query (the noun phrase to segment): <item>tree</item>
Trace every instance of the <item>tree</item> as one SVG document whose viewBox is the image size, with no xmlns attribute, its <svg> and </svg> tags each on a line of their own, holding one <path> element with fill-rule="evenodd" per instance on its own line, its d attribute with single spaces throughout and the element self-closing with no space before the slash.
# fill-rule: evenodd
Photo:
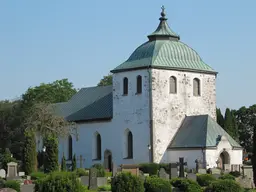
<svg viewBox="0 0 256 192">
<path fill-rule="evenodd" d="M 221 108 L 217 108 L 216 111 L 217 122 L 223 129 L 224 127 L 224 123 L 225 121 L 220 109 Z"/>
<path fill-rule="evenodd" d="M 74 153 L 72 160 L 72 171 L 75 171 L 77 167 L 76 155 Z"/>
<path fill-rule="evenodd" d="M 26 174 L 29 175 L 31 173 L 36 171 L 37 169 L 37 158 L 36 145 L 35 136 L 34 132 L 30 131 L 27 131 L 25 134 L 24 152 L 23 167 Z"/>
<path fill-rule="evenodd" d="M 251 123 L 253 127 L 253 154 L 252 158 L 253 172 L 254 184 L 256 184 L 256 118 L 255 113 L 252 118 L 252 122 Z"/>
<path fill-rule="evenodd" d="M 225 116 L 224 127 L 223 127 L 225 130 L 226 131 L 232 136 L 231 133 L 232 135 L 232 119 L 231 112 L 229 108 L 227 108 L 225 112 Z"/>
<path fill-rule="evenodd" d="M 67 169 L 66 164 L 66 160 L 64 155 L 63 153 L 61 164 L 61 169 L 62 171 L 66 171 Z"/>
<path fill-rule="evenodd" d="M 97 85 L 98 86 L 103 86 L 112 85 L 112 74 L 108 74 L 108 75 L 103 77 Z"/>
<path fill-rule="evenodd" d="M 47 173 L 48 173 L 60 170 L 59 169 L 58 158 L 58 141 L 56 136 L 54 135 L 50 135 L 50 134 L 46 137 L 44 138 L 44 142 L 46 149 L 44 156 L 44 172 Z"/>
</svg>

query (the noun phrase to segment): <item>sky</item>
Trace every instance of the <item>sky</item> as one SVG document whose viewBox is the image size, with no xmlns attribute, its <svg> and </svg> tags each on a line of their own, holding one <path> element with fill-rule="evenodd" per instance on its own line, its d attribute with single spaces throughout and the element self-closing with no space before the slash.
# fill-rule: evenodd
<svg viewBox="0 0 256 192">
<path fill-rule="evenodd" d="M 159 0 L 155 1 L 143 0 L 131 0 L 127 1 L 113 0 L 106 1 L 66 0 L 46 0 L 42 1 L 26 0 L 0 0 L 0 100 L 18 98 L 30 87 L 36 86 L 43 82 L 47 83 L 66 78 L 77 88 L 95 86 L 103 76 L 108 74 L 110 70 L 124 62 L 139 45 L 147 41 L 147 36 L 156 29 L 158 24 L 162 5 L 165 5 L 169 26 L 180 36 L 182 41 L 197 51 L 206 63 L 219 72 L 217 78 L 217 106 L 223 110 L 227 107 L 234 109 L 255 104 L 256 92 L 256 64 L 255 60 L 256 52 L 256 27 L 255 23 L 256 15 L 255 9 L 256 5 L 256 0 L 216 0 L 212 1 L 200 0 Z"/>
</svg>

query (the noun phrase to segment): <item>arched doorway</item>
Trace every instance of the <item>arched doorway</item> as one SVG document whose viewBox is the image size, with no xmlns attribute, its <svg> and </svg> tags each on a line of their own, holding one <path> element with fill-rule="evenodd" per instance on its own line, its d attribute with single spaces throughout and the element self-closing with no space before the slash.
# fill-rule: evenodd
<svg viewBox="0 0 256 192">
<path fill-rule="evenodd" d="M 218 164 L 218 168 L 223 169 L 221 170 L 225 170 L 225 164 L 230 164 L 230 157 L 227 151 L 224 151 L 220 153 L 217 164 Z"/>
<path fill-rule="evenodd" d="M 109 150 L 105 150 L 104 155 L 104 165 L 105 169 L 108 169 L 111 173 L 112 169 L 112 152 Z"/>
</svg>

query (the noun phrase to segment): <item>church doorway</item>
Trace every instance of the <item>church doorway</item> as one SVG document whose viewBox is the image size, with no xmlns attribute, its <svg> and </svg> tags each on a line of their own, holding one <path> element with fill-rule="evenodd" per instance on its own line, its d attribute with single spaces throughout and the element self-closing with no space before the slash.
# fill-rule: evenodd
<svg viewBox="0 0 256 192">
<path fill-rule="evenodd" d="M 105 150 L 104 155 L 104 165 L 105 169 L 108 169 L 111 173 L 112 169 L 112 152 L 109 150 Z"/>
<path fill-rule="evenodd" d="M 230 157 L 228 153 L 229 152 L 223 151 L 224 152 L 220 153 L 218 160 L 218 168 L 223 169 L 221 170 L 225 170 L 225 164 L 230 164 Z"/>
</svg>

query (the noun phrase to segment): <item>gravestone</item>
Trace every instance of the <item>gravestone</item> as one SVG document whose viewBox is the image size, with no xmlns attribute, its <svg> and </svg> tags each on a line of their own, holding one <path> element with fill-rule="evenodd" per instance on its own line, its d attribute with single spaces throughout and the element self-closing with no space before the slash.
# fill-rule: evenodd
<svg viewBox="0 0 256 192">
<path fill-rule="evenodd" d="M 121 171 L 124 172 L 129 172 L 134 175 L 139 176 L 139 166 L 138 165 L 130 164 L 122 164 L 121 167 Z"/>
<path fill-rule="evenodd" d="M 1 190 L 0 188 L 0 192 L 18 192 L 16 190 L 9 188 L 2 188 Z"/>
<path fill-rule="evenodd" d="M 89 176 L 81 176 L 80 179 L 81 183 L 85 186 L 89 186 Z"/>
<path fill-rule="evenodd" d="M 195 161 L 196 165 L 196 171 L 198 174 L 199 169 L 203 169 L 203 163 L 200 159 L 196 159 Z"/>
<path fill-rule="evenodd" d="M 168 175 L 170 174 L 167 174 L 164 168 L 160 168 L 158 175 L 159 177 L 163 179 L 167 179 L 168 180 L 170 176 Z"/>
<path fill-rule="evenodd" d="M 184 166 L 187 166 L 187 162 L 184 162 L 184 158 L 182 156 L 181 158 L 180 156 L 179 161 L 177 164 L 179 165 L 179 177 L 184 178 L 185 177 L 184 172 Z"/>
<path fill-rule="evenodd" d="M 3 169 L 1 169 L 0 172 L 0 178 L 6 178 L 6 171 Z"/>
<path fill-rule="evenodd" d="M 19 172 L 18 175 L 20 177 L 25 176 L 25 172 Z"/>
<path fill-rule="evenodd" d="M 187 173 L 187 179 L 192 179 L 190 180 L 196 181 L 197 179 L 197 178 L 196 174 L 192 173 Z"/>
<path fill-rule="evenodd" d="M 169 167 L 170 173 L 169 172 L 170 179 L 177 178 L 178 176 L 178 170 L 177 163 L 169 163 Z"/>
<path fill-rule="evenodd" d="M 97 189 L 97 169 L 95 168 L 91 168 L 89 174 L 89 188 L 90 190 L 94 190 Z"/>
<path fill-rule="evenodd" d="M 28 185 L 21 185 L 21 192 L 34 192 L 35 184 L 30 184 Z"/>
<path fill-rule="evenodd" d="M 198 169 L 198 172 L 196 173 L 202 174 L 206 174 L 207 173 L 206 169 Z"/>
<path fill-rule="evenodd" d="M 249 189 L 254 188 L 254 184 L 252 179 L 247 177 L 248 176 L 241 176 L 237 178 L 236 177 L 236 181 L 244 188 Z"/>
<path fill-rule="evenodd" d="M 219 179 L 221 175 L 222 174 L 213 174 L 211 175 L 217 179 Z"/>
<path fill-rule="evenodd" d="M 212 174 L 221 174 L 221 170 L 216 168 L 212 168 L 211 170 Z"/>
<path fill-rule="evenodd" d="M 139 177 L 144 183 L 146 178 L 143 171 L 139 171 Z"/>
<path fill-rule="evenodd" d="M 8 169 L 7 173 L 7 177 L 8 177 L 12 178 L 17 177 L 17 163 L 13 162 L 11 162 L 7 164 L 7 168 L 8 166 L 7 171 Z"/>
<path fill-rule="evenodd" d="M 113 178 L 116 174 L 118 170 L 117 171 L 118 168 L 116 164 L 112 162 L 112 176 Z"/>
</svg>

